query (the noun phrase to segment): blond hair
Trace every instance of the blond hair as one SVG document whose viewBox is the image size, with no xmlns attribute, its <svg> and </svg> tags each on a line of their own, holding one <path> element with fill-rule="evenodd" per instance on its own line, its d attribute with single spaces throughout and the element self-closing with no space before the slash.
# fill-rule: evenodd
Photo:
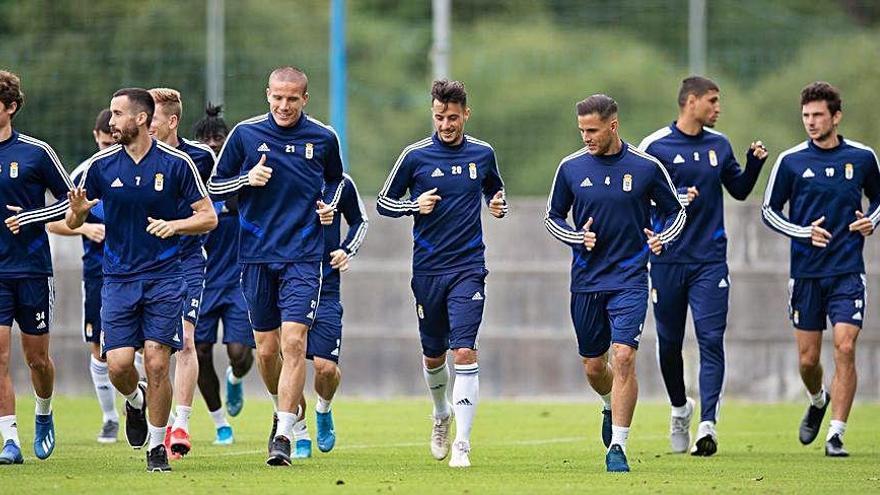
<svg viewBox="0 0 880 495">
<path fill-rule="evenodd" d="M 148 90 L 155 102 L 156 106 L 162 106 L 164 114 L 177 116 L 180 120 L 182 113 L 182 104 L 180 92 L 174 89 L 168 88 L 153 88 Z"/>
</svg>

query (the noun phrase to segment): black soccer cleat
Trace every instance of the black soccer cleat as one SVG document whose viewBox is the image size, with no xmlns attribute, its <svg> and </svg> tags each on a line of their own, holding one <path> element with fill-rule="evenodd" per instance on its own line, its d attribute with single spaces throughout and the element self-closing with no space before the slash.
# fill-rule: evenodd
<svg viewBox="0 0 880 495">
<path fill-rule="evenodd" d="M 601 435 L 602 433 L 602 441 L 606 448 L 609 448 L 612 438 L 612 417 L 611 410 L 607 409 L 603 409 L 602 412 L 603 418 Z"/>
<path fill-rule="evenodd" d="M 133 407 L 125 400 L 125 404 L 126 417 L 125 424 L 125 432 L 129 445 L 134 449 L 140 449 L 146 444 L 148 436 L 148 429 L 146 413 L 147 404 L 146 397 L 146 382 L 141 382 L 137 384 L 143 395 L 143 406 L 139 409 Z"/>
<path fill-rule="evenodd" d="M 845 450 L 843 443 L 839 435 L 835 433 L 830 439 L 826 441 L 825 446 L 825 455 L 829 457 L 848 457 L 849 455 L 848 451 Z"/>
<path fill-rule="evenodd" d="M 147 472 L 170 472 L 172 469 L 168 462 L 167 452 L 164 445 L 160 444 L 147 452 L 146 456 L 147 460 Z"/>
<path fill-rule="evenodd" d="M 821 427 L 821 423 L 831 400 L 829 393 L 825 392 L 825 403 L 824 407 L 818 408 L 810 404 L 801 422 L 799 430 L 799 440 L 804 445 L 808 445 L 814 441 L 818 434 Z"/>
<path fill-rule="evenodd" d="M 278 418 L 277 413 L 273 413 L 273 420 L 271 429 L 270 434 L 268 440 L 267 451 L 271 452 L 274 440 L 276 435 L 278 423 Z"/>
<path fill-rule="evenodd" d="M 706 457 L 714 455 L 717 451 L 717 441 L 712 435 L 705 435 L 696 441 L 691 451 L 691 456 L 699 456 Z"/>
<path fill-rule="evenodd" d="M 291 443 L 289 439 L 283 435 L 279 435 L 274 438 L 269 451 L 269 456 L 266 463 L 271 466 L 289 466 L 291 463 L 290 457 L 291 451 Z"/>
</svg>

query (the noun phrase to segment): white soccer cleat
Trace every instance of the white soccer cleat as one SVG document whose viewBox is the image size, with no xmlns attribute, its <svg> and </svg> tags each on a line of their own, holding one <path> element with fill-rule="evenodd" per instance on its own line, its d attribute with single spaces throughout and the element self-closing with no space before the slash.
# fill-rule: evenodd
<svg viewBox="0 0 880 495">
<path fill-rule="evenodd" d="M 444 418 L 440 418 L 434 417 L 430 444 L 432 456 L 438 461 L 445 459 L 448 454 L 450 445 L 449 432 L 453 417 L 452 408 L 449 407 L 450 414 Z"/>
<path fill-rule="evenodd" d="M 469 458 L 469 452 L 470 450 L 469 443 L 465 441 L 458 441 L 453 444 L 449 463 L 449 467 L 456 468 L 467 468 L 471 466 Z"/>
<path fill-rule="evenodd" d="M 691 455 L 696 456 L 712 456 L 717 452 L 718 442 L 715 423 L 711 421 L 704 421 L 699 424 L 695 443 L 691 450 Z"/>
<path fill-rule="evenodd" d="M 671 416 L 670 423 L 670 438 L 671 448 L 673 453 L 683 453 L 687 452 L 690 445 L 690 427 L 695 407 L 695 401 L 688 396 L 685 406 L 687 410 L 685 417 Z"/>
</svg>

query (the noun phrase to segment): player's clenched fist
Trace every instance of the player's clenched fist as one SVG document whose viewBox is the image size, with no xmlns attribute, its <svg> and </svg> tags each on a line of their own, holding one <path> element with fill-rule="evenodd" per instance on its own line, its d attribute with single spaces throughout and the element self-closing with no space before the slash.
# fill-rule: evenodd
<svg viewBox="0 0 880 495">
<path fill-rule="evenodd" d="M 258 162 L 248 173 L 248 184 L 253 187 L 260 187 L 265 186 L 271 177 L 273 169 L 265 165 L 267 158 L 265 154 L 263 154 Z"/>
<path fill-rule="evenodd" d="M 430 214 L 433 210 L 437 202 L 442 199 L 440 196 L 435 194 L 437 192 L 437 188 L 433 188 L 433 189 L 426 191 L 420 195 L 417 199 L 420 214 L 425 215 Z"/>
<path fill-rule="evenodd" d="M 321 225 L 331 225 L 333 222 L 335 210 L 331 205 L 326 205 L 323 201 L 319 200 L 317 203 L 317 208 L 316 212 L 318 213 L 320 220 Z"/>
<path fill-rule="evenodd" d="M 489 210 L 490 214 L 497 218 L 503 218 L 506 214 L 508 210 L 508 206 L 506 200 L 505 195 L 503 190 L 499 190 L 489 202 Z"/>
<path fill-rule="evenodd" d="M 662 251 L 662 243 L 660 239 L 652 230 L 645 228 L 644 232 L 647 237 L 647 243 L 652 253 L 656 255 L 660 255 Z"/>
<path fill-rule="evenodd" d="M 349 267 L 349 255 L 345 250 L 341 249 L 337 249 L 330 253 L 330 263 L 332 268 L 337 269 L 341 272 L 347 271 Z"/>
</svg>

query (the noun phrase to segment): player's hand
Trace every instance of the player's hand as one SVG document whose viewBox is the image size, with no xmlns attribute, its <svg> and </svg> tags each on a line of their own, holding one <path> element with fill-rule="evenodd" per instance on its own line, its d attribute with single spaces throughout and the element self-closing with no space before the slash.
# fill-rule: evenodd
<svg viewBox="0 0 880 495">
<path fill-rule="evenodd" d="M 341 249 L 337 249 L 330 253 L 330 263 L 332 268 L 337 269 L 341 272 L 346 272 L 349 268 L 349 255 L 345 250 Z"/>
<path fill-rule="evenodd" d="M 18 219 L 18 214 L 24 209 L 21 207 L 9 205 L 6 205 L 7 210 L 11 211 L 15 213 L 14 215 L 9 217 L 5 220 L 5 224 L 13 234 L 18 234 L 20 231 L 20 225 Z"/>
<path fill-rule="evenodd" d="M 272 168 L 265 165 L 267 158 L 265 154 L 263 154 L 258 162 L 248 173 L 248 184 L 253 187 L 260 187 L 265 186 L 270 179 L 272 174 Z"/>
<path fill-rule="evenodd" d="M 753 156 L 759 160 L 764 160 L 768 157 L 768 152 L 765 147 L 761 140 L 750 143 L 750 151 Z"/>
<path fill-rule="evenodd" d="M 160 219 L 153 219 L 152 217 L 148 217 L 148 221 L 147 232 L 162 239 L 168 238 L 176 234 L 176 230 L 171 222 Z"/>
<path fill-rule="evenodd" d="M 331 225 L 333 222 L 335 210 L 332 206 L 325 204 L 323 201 L 319 200 L 317 202 L 317 209 L 316 211 L 319 216 L 321 225 Z"/>
<path fill-rule="evenodd" d="M 662 251 L 662 243 L 660 239 L 652 230 L 646 228 L 643 230 L 647 238 L 647 244 L 652 252 L 652 253 L 656 255 L 660 255 Z"/>
<path fill-rule="evenodd" d="M 865 215 L 860 211 L 856 210 L 855 213 L 856 219 L 853 223 L 849 224 L 849 230 L 853 232 L 857 231 L 865 237 L 872 235 L 874 230 L 874 226 L 870 219 L 865 217 Z"/>
<path fill-rule="evenodd" d="M 105 224 L 85 223 L 77 230 L 92 242 L 98 243 L 102 242 L 105 238 Z"/>
<path fill-rule="evenodd" d="M 70 205 L 69 207 L 74 214 L 82 218 L 88 213 L 90 209 L 99 203 L 99 199 L 89 200 L 87 197 L 87 191 L 83 188 L 79 187 L 67 192 L 67 195 Z"/>
<path fill-rule="evenodd" d="M 825 248 L 832 237 L 831 233 L 820 226 L 826 218 L 823 216 L 811 223 L 811 242 L 814 247 Z"/>
<path fill-rule="evenodd" d="M 419 213 L 423 215 L 431 214 L 437 202 L 442 199 L 440 196 L 435 194 L 437 191 L 437 187 L 424 192 L 417 199 L 417 203 L 419 207 Z"/>
<path fill-rule="evenodd" d="M 595 247 L 597 238 L 595 233 L 590 230 L 593 223 L 593 217 L 589 217 L 587 221 L 583 227 L 584 239 L 583 243 L 587 251 L 591 251 Z"/>
<path fill-rule="evenodd" d="M 499 190 L 493 197 L 489 202 L 489 206 L 488 204 L 490 214 L 497 218 L 503 218 L 506 213 L 506 208 L 507 204 L 503 190 Z"/>
<path fill-rule="evenodd" d="M 688 203 L 689 203 L 693 202 L 695 198 L 699 196 L 699 192 L 697 187 L 693 186 L 687 188 L 687 199 Z"/>
</svg>

